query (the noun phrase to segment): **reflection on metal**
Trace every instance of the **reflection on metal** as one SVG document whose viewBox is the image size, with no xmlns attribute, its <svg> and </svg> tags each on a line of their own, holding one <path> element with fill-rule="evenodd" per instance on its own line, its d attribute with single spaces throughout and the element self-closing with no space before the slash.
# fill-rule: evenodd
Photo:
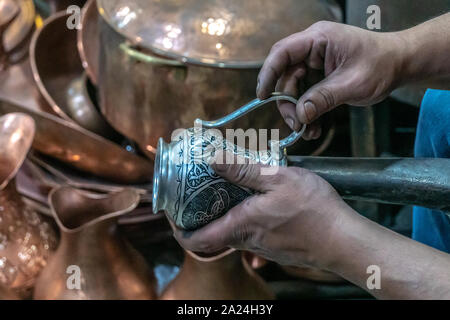
<svg viewBox="0 0 450 320">
<path fill-rule="evenodd" d="M 250 0 L 230 0 L 226 2 L 215 0 L 162 1 L 148 0 L 97 0 L 99 10 L 105 20 L 120 34 L 134 45 L 138 45 L 157 54 L 184 62 L 220 67 L 255 68 L 260 67 L 271 46 L 277 41 L 293 33 L 301 31 L 320 20 L 338 20 L 342 17 L 335 1 L 296 0 L 261 0 L 257 2 Z"/>
<path fill-rule="evenodd" d="M 16 113 L 11 113 L 0 118 L 0 286 L 11 289 L 22 296 L 27 297 L 40 271 L 46 266 L 47 260 L 56 245 L 56 236 L 50 225 L 43 221 L 39 215 L 24 203 L 16 188 L 15 178 L 31 146 L 35 130 L 33 119 L 24 114 Z"/>
<path fill-rule="evenodd" d="M 35 120 L 36 126 L 36 136 L 33 144 L 33 148 L 46 155 L 64 162 L 76 168 L 99 177 L 105 178 L 115 182 L 128 184 L 135 183 L 144 183 L 150 181 L 152 177 L 153 167 L 149 161 L 132 153 L 126 151 L 119 146 L 78 126 L 58 118 L 39 111 L 36 111 L 24 106 L 2 101 L 0 104 L 0 115 L 12 112 L 20 112 L 28 114 Z"/>
<path fill-rule="evenodd" d="M 97 2 L 102 19 L 100 23 L 101 47 L 99 72 L 102 80 L 99 84 L 101 110 L 108 122 L 118 131 L 139 144 L 140 149 L 150 158 L 155 159 L 158 140 L 161 136 L 167 141 L 177 128 L 190 128 L 196 117 L 203 119 L 215 119 L 232 112 L 237 106 L 242 105 L 254 98 L 258 72 L 272 45 L 285 36 L 303 30 L 319 20 L 339 20 L 330 8 L 334 6 L 332 1 L 303 0 L 299 1 L 290 0 L 274 1 L 231 0 L 226 2 L 214 0 L 165 1 L 145 0 L 107 0 Z M 284 126 L 277 110 L 267 110 L 256 117 L 244 118 L 233 124 L 233 128 L 278 128 Z"/>
<path fill-rule="evenodd" d="M 61 232 L 61 243 L 37 281 L 34 293 L 35 299 L 86 300 L 95 299 L 104 300 L 113 299 L 117 300 L 136 299 L 155 299 L 155 279 L 142 256 L 124 239 L 117 229 L 117 219 L 135 209 L 139 202 L 139 195 L 134 190 L 130 189 L 108 195 L 102 195 L 85 192 L 67 187 L 63 187 L 53 191 L 49 196 L 49 200 L 52 212 Z M 78 290 L 72 290 L 68 286 L 68 266 L 75 266 L 79 268 Z"/>
<path fill-rule="evenodd" d="M 415 205 L 443 211 L 450 212 L 450 159 L 420 159 L 398 158 L 338 158 L 304 157 L 288 157 L 289 165 L 309 169 L 325 179 L 346 199 L 402 205 Z"/>
<path fill-rule="evenodd" d="M 81 20 L 81 29 L 78 30 L 77 37 L 77 45 L 83 67 L 94 85 L 97 85 L 98 77 L 98 67 L 100 56 L 100 51 L 99 46 L 100 38 L 98 26 L 100 16 L 99 16 L 96 4 L 96 0 L 89 0 L 83 8 Z"/>
</svg>

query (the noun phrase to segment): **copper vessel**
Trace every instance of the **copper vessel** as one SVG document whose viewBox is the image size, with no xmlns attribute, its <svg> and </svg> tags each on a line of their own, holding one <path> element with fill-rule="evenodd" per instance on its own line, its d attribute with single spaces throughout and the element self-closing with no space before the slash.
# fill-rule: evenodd
<svg viewBox="0 0 450 320">
<path fill-rule="evenodd" d="M 30 59 L 33 77 L 41 95 L 40 103 L 44 104 L 43 109 L 51 109 L 54 114 L 67 121 L 72 122 L 88 130 L 104 136 L 108 135 L 108 126 L 100 115 L 88 93 L 86 77 L 84 75 L 82 64 L 77 48 L 77 29 L 68 29 L 67 24 L 70 14 L 62 11 L 53 15 L 45 21 L 43 27 L 34 33 L 30 47 Z"/>
<path fill-rule="evenodd" d="M 100 52 L 99 44 L 100 38 L 98 28 L 99 19 L 100 17 L 97 9 L 96 0 L 89 0 L 82 9 L 81 27 L 78 31 L 77 38 L 77 45 L 83 67 L 94 85 L 98 84 L 98 78 L 99 50 Z"/>
<path fill-rule="evenodd" d="M 98 300 L 115 299 L 155 299 L 155 280 L 153 274 L 146 264 L 142 256 L 117 232 L 117 219 L 133 210 L 139 204 L 139 194 L 132 189 L 126 189 L 121 192 L 105 195 L 89 193 L 68 187 L 62 187 L 52 191 L 49 196 L 49 200 L 52 212 L 61 232 L 61 241 L 59 247 L 38 279 L 34 293 L 34 299 L 67 300 L 77 299 L 85 300 L 94 299 Z M 69 280 L 71 270 L 79 274 Z M 74 281 L 71 286 L 69 281 Z"/>
<path fill-rule="evenodd" d="M 154 159 L 158 140 L 161 136 L 167 141 L 175 129 L 191 127 L 196 116 L 205 119 L 218 118 L 233 111 L 236 106 L 242 105 L 254 97 L 258 72 L 272 45 L 285 36 L 303 30 L 319 20 L 339 20 L 330 8 L 335 6 L 334 1 L 298 0 L 271 1 L 231 0 L 226 2 L 215 0 L 164 1 L 146 0 L 97 0 L 102 19 L 100 25 L 101 57 L 99 69 L 101 110 L 108 121 L 115 129 L 136 142 L 147 155 Z M 245 117 L 233 124 L 235 128 L 278 128 L 284 125 L 282 119 L 277 122 L 273 120 L 277 110 L 264 110 L 254 117 Z"/>
<path fill-rule="evenodd" d="M 217 129 L 232 122 L 270 102 L 284 100 L 296 104 L 297 100 L 291 96 L 280 94 L 274 94 L 269 98 L 265 100 L 256 99 L 222 118 L 214 121 L 204 121 L 197 119 L 195 127 L 181 132 L 168 144 L 161 138 L 158 144 L 158 152 L 156 157 L 153 184 L 153 213 L 164 211 L 180 229 L 195 230 L 220 217 L 232 208 L 254 193 L 253 190 L 232 184 L 216 174 L 210 165 L 215 156 L 227 152 L 250 162 L 263 164 L 274 167 L 275 171 L 277 166 L 287 166 L 287 148 L 299 140 L 306 128 L 305 124 L 299 132 L 294 132 L 286 138 L 280 141 L 268 141 L 267 149 L 257 150 L 247 149 L 240 144 L 236 145 L 225 137 Z"/>
<path fill-rule="evenodd" d="M 262 279 L 254 272 L 243 258 L 241 252 L 234 252 L 218 260 L 211 262 L 207 262 L 199 261 L 188 253 L 185 254 L 185 260 L 181 269 L 177 276 L 168 286 L 163 293 L 160 299 L 165 300 L 265 300 L 274 299 L 274 295 Z"/>
<path fill-rule="evenodd" d="M 84 129 L 74 124 L 61 119 L 38 110 L 34 110 L 26 106 L 12 103 L 5 101 L 0 101 L 0 115 L 5 113 L 16 112 L 26 113 L 34 119 L 36 123 L 36 137 L 33 143 L 33 148 L 46 155 L 48 155 L 72 166 L 95 176 L 105 178 L 112 181 L 125 184 L 140 183 L 144 183 L 150 181 L 152 177 L 153 168 L 150 162 L 144 158 L 123 149 L 118 145 Z"/>
<path fill-rule="evenodd" d="M 39 272 L 46 266 L 47 260 L 56 245 L 56 237 L 51 227 L 35 212 L 26 206 L 16 189 L 15 177 L 29 150 L 34 136 L 34 122 L 28 115 L 13 113 L 0 118 L 0 253 L 0 285 L 13 290 L 23 296 L 27 296 L 28 290 L 32 287 Z"/>
</svg>

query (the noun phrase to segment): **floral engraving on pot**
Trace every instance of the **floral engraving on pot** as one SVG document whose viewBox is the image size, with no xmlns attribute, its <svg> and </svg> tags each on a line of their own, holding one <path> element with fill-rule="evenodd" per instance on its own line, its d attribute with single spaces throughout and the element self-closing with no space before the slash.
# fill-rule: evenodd
<svg viewBox="0 0 450 320">
<path fill-rule="evenodd" d="M 220 217 L 252 194 L 251 190 L 228 183 L 224 179 L 217 175 L 208 163 L 218 151 L 230 151 L 236 154 L 242 155 L 249 154 L 245 149 L 238 148 L 225 140 L 219 139 L 214 134 L 210 134 L 211 130 L 192 128 L 187 130 L 186 135 L 180 136 L 179 143 L 183 146 L 178 154 L 177 175 L 177 198 L 175 206 L 176 212 L 181 212 L 181 216 L 182 224 L 185 229 L 192 230 L 197 229 Z M 177 213 L 173 217 L 176 222 L 178 218 Z"/>
</svg>

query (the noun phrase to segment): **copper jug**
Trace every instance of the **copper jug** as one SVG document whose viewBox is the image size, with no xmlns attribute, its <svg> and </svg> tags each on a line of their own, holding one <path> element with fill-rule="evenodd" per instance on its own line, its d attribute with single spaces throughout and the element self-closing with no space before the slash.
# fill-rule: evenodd
<svg viewBox="0 0 450 320">
<path fill-rule="evenodd" d="M 7 289 L 11 289 L 23 297 L 27 297 L 29 292 L 42 268 L 46 265 L 48 257 L 56 245 L 56 236 L 50 225 L 43 221 L 40 216 L 26 205 L 16 189 L 15 177 L 27 155 L 33 140 L 35 128 L 33 119 L 24 114 L 16 113 L 11 113 L 0 118 L 0 285 Z"/>
<path fill-rule="evenodd" d="M 170 283 L 161 296 L 161 300 L 267 300 L 274 299 L 274 295 L 262 279 L 252 270 L 243 257 L 241 252 L 235 251 L 230 254 L 224 255 L 218 259 L 210 259 L 213 261 L 201 261 L 196 255 L 191 252 L 186 252 L 184 264 L 176 278 Z"/>
<path fill-rule="evenodd" d="M 50 209 L 61 231 L 61 241 L 57 250 L 47 266 L 38 279 L 34 294 L 34 299 L 63 300 L 117 300 L 152 299 L 156 297 L 155 290 L 155 280 L 143 257 L 119 234 L 117 227 L 117 221 L 119 217 L 135 209 L 140 199 L 138 192 L 133 189 L 125 189 L 119 192 L 103 195 L 90 193 L 69 187 L 61 187 L 52 191 L 49 196 Z"/>
</svg>

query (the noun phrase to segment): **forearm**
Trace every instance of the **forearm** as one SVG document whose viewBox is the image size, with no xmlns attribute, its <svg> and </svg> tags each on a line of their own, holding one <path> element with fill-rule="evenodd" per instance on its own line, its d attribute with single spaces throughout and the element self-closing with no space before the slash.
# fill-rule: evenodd
<svg viewBox="0 0 450 320">
<path fill-rule="evenodd" d="M 450 299 L 450 255 L 439 251 L 397 234 L 363 217 L 349 214 L 350 219 L 343 219 L 336 234 L 340 235 L 335 240 L 335 259 L 328 264 L 328 269 L 363 288 L 376 297 L 382 299 Z M 379 266 L 381 273 L 381 289 L 369 290 L 366 283 L 370 275 L 367 272 L 367 268 L 374 265 Z"/>
<path fill-rule="evenodd" d="M 425 84 L 430 87 L 437 88 L 446 89 L 450 88 L 450 12 L 441 16 L 426 22 L 413 28 L 396 33 L 404 43 L 404 56 L 400 82 L 401 85 L 412 83 L 416 83 Z"/>
</svg>

